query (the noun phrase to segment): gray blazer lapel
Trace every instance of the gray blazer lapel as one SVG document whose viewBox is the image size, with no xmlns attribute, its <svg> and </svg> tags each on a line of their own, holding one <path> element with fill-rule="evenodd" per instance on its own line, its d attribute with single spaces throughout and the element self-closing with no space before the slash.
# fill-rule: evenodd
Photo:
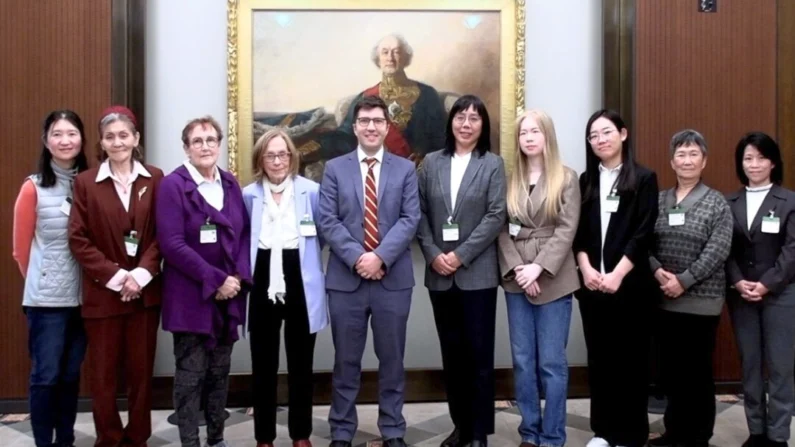
<svg viewBox="0 0 795 447">
<path fill-rule="evenodd" d="M 362 176 L 357 154 L 357 151 L 353 151 L 349 156 L 350 172 L 349 178 L 353 180 L 357 199 L 360 205 L 363 214 L 364 212 L 364 198 L 363 187 L 364 179 Z"/>
<path fill-rule="evenodd" d="M 730 207 L 738 224 L 741 228 L 745 236 L 750 240 L 750 233 L 748 227 L 747 213 L 746 192 L 744 187 L 740 192 L 738 192 L 735 199 L 731 199 Z"/>
<path fill-rule="evenodd" d="M 460 209 L 466 192 L 473 182 L 483 163 L 482 157 L 478 153 L 473 153 L 466 169 L 457 194 L 455 206 L 453 211 L 454 219 L 458 214 Z M 449 179 L 448 181 L 448 189 L 449 187 Z M 449 175 L 449 168 L 448 171 L 448 177 Z"/>
<path fill-rule="evenodd" d="M 438 178 L 446 207 L 446 211 L 450 216 L 452 208 L 453 210 L 451 199 L 451 157 L 446 154 L 442 154 L 439 160 L 438 168 Z"/>
</svg>

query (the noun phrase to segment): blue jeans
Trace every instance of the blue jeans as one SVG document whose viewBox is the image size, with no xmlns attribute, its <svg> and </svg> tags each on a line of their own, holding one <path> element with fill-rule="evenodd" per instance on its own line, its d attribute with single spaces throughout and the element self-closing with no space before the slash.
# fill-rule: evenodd
<svg viewBox="0 0 795 447">
<path fill-rule="evenodd" d="M 507 311 L 514 369 L 515 395 L 522 418 L 518 431 L 523 441 L 546 447 L 557 447 L 564 446 L 566 441 L 566 408 L 568 377 L 568 366 L 566 352 L 572 309 L 572 296 L 568 295 L 549 303 L 541 305 L 532 305 L 523 293 L 506 293 Z M 540 400 L 542 390 L 545 397 L 545 407 L 542 419 Z"/>
<path fill-rule="evenodd" d="M 79 391 L 80 368 L 86 351 L 86 337 L 79 307 L 57 308 L 25 307 L 25 312 L 28 321 L 29 333 L 28 345 L 31 362 L 29 401 L 31 417 L 31 424 L 36 446 L 41 447 L 53 445 L 53 433 L 55 432 L 56 445 L 71 446 L 75 441 L 74 428 L 77 412 L 77 402 Z"/>
</svg>

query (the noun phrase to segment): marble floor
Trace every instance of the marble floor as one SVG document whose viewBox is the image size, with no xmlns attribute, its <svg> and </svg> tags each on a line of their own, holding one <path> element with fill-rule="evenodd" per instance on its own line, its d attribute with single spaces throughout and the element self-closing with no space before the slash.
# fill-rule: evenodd
<svg viewBox="0 0 795 447">
<path fill-rule="evenodd" d="M 453 428 L 445 402 L 444 403 L 408 404 L 403 408 L 408 427 L 405 440 L 409 445 L 437 447 Z M 739 447 L 748 435 L 741 401 L 736 396 L 718 396 L 718 414 L 711 445 L 722 447 Z M 489 438 L 489 446 L 517 446 L 520 441 L 517 431 L 520 420 L 518 409 L 512 402 L 497 402 L 495 434 Z M 589 430 L 589 401 L 585 399 L 570 399 L 567 405 L 567 446 L 584 446 L 592 436 Z M 31 435 L 28 415 L 1 415 L 0 420 L 0 447 L 22 447 L 35 446 Z M 256 443 L 253 438 L 253 421 L 250 409 L 230 409 L 225 438 L 231 447 L 254 447 Z M 359 447 L 376 447 L 380 444 L 376 422 L 378 413 L 376 405 L 360 405 L 359 410 L 359 430 L 353 444 Z M 150 438 L 149 447 L 180 447 L 177 428 L 167 421 L 170 411 L 152 411 L 154 437 Z M 314 432 L 311 440 L 314 446 L 325 447 L 329 443 L 328 406 L 317 406 L 314 410 Z M 91 413 L 80 413 L 77 422 L 77 447 L 94 446 L 95 434 Z M 278 413 L 278 439 L 275 446 L 291 447 L 287 427 L 287 412 L 283 410 Z M 650 415 L 653 437 L 663 430 L 661 415 Z"/>
</svg>

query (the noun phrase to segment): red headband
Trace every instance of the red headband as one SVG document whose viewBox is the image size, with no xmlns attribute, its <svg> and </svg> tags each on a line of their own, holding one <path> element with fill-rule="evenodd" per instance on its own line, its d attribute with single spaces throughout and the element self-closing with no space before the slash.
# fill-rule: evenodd
<svg viewBox="0 0 795 447">
<path fill-rule="evenodd" d="M 133 126 L 137 127 L 137 121 L 135 116 L 131 110 L 124 106 L 119 105 L 115 105 L 107 108 L 102 112 L 101 119 L 103 119 L 109 115 L 114 113 L 125 116 L 132 122 Z"/>
</svg>

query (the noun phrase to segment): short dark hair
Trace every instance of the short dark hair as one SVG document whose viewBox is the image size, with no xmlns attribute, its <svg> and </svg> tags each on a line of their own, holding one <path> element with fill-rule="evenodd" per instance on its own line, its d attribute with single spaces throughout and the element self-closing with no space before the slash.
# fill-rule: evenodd
<svg viewBox="0 0 795 447">
<path fill-rule="evenodd" d="M 779 146 L 772 137 L 762 132 L 755 131 L 748 133 L 741 138 L 736 147 L 735 154 L 735 160 L 736 174 L 739 180 L 742 184 L 748 186 L 749 180 L 742 167 L 745 148 L 750 145 L 756 148 L 762 156 L 770 160 L 774 165 L 771 172 L 771 180 L 775 185 L 780 185 L 783 180 L 783 171 L 784 167 Z"/>
<path fill-rule="evenodd" d="M 380 97 L 372 95 L 364 96 L 356 102 L 355 106 L 354 104 L 353 115 L 354 119 L 358 118 L 359 111 L 363 109 L 368 110 L 372 109 L 379 108 L 383 111 L 385 118 L 389 119 L 388 109 L 384 101 Z"/>
<path fill-rule="evenodd" d="M 703 156 L 707 156 L 707 144 L 703 136 L 698 131 L 691 129 L 685 129 L 674 134 L 671 140 L 669 148 L 671 159 L 678 148 L 688 146 L 695 145 L 699 147 Z"/>
<path fill-rule="evenodd" d="M 42 151 L 38 163 L 39 185 L 44 188 L 54 187 L 57 178 L 51 165 L 52 155 L 46 145 L 47 135 L 54 124 L 61 120 L 66 120 L 77 128 L 81 138 L 81 143 L 80 150 L 75 159 L 75 166 L 79 173 L 89 168 L 85 151 L 86 140 L 83 122 L 77 113 L 71 110 L 64 109 L 50 112 L 46 117 L 43 123 L 42 140 Z"/>
<path fill-rule="evenodd" d="M 443 152 L 449 155 L 455 153 L 455 147 L 456 143 L 453 131 L 453 123 L 455 116 L 459 113 L 467 110 L 471 107 L 476 111 L 481 118 L 482 122 L 482 129 L 476 145 L 476 149 L 481 156 L 491 150 L 490 129 L 490 118 L 486 107 L 482 100 L 476 96 L 467 94 L 457 99 L 451 108 L 448 118 L 446 129 L 446 140 Z"/>
</svg>

